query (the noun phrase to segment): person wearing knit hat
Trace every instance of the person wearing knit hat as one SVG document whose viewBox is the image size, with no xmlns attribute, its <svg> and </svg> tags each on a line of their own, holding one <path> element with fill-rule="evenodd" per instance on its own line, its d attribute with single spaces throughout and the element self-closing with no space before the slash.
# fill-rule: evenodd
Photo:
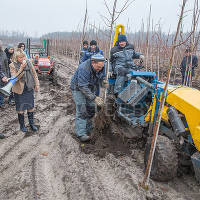
<svg viewBox="0 0 200 200">
<path fill-rule="evenodd" d="M 126 36 L 127 35 L 119 35 L 118 38 L 118 42 L 124 42 L 122 41 L 127 42 L 128 42 Z"/>
<path fill-rule="evenodd" d="M 86 51 L 87 53 L 88 49 L 88 46 L 89 44 L 87 40 L 84 40 L 83 43 L 82 50 L 81 48 L 80 54 L 80 58 L 79 62 L 80 64 L 83 59 L 83 57 Z"/>
<path fill-rule="evenodd" d="M 94 117 L 96 109 L 95 110 L 95 105 L 100 106 L 102 106 L 104 102 L 102 98 L 96 95 L 97 91 L 100 86 L 104 86 L 107 87 L 105 80 L 104 64 L 105 60 L 104 56 L 100 54 L 96 54 L 91 56 L 91 58 L 84 62 L 79 65 L 73 76 L 71 81 L 70 88 L 72 91 L 73 97 L 76 107 L 75 131 L 75 132 L 80 141 L 84 142 L 90 140 L 90 134 L 93 128 L 92 119 Z"/>
<path fill-rule="evenodd" d="M 130 45 L 127 40 L 126 35 L 119 34 L 118 39 L 115 45 L 111 50 L 110 55 L 110 66 L 108 75 L 109 79 L 114 74 L 116 75 L 116 79 L 114 89 L 114 94 L 117 95 L 123 90 L 125 82 L 126 75 L 128 74 L 130 70 L 134 70 L 135 68 L 134 69 L 135 63 L 134 65 L 133 59 L 141 59 L 142 61 L 144 60 L 144 56 L 140 53 L 135 51 L 134 47 L 131 43 Z"/>
<path fill-rule="evenodd" d="M 88 51 L 86 51 L 81 61 L 81 63 L 86 61 L 87 60 L 91 58 L 91 56 L 99 53 L 99 54 L 103 55 L 103 51 L 100 49 L 99 48 L 97 45 L 97 41 L 95 40 L 91 40 L 90 44 L 90 48 L 89 46 Z"/>
<path fill-rule="evenodd" d="M 6 54 L 8 60 L 8 64 L 10 64 L 12 62 L 12 58 L 14 53 L 14 49 L 13 45 L 10 45 L 10 43 L 4 51 Z"/>
<path fill-rule="evenodd" d="M 97 46 L 97 44 L 96 40 L 92 40 L 90 43 L 90 46 Z"/>
</svg>

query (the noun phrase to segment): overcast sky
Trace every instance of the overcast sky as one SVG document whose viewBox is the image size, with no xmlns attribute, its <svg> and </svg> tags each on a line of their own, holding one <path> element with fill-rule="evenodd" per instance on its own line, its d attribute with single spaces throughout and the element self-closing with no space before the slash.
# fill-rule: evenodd
<svg viewBox="0 0 200 200">
<path fill-rule="evenodd" d="M 70 31 L 77 30 L 77 27 L 82 27 L 85 9 L 85 0 L 0 0 L 0 30 L 16 31 L 25 32 L 32 36 L 40 36 L 45 33 L 59 31 Z M 161 19 L 161 23 L 163 31 L 168 32 L 168 30 L 174 31 L 176 28 L 178 16 L 182 0 L 135 0 L 135 2 L 122 14 L 117 23 L 127 24 L 128 20 L 132 31 L 140 30 L 142 19 L 146 24 L 150 5 L 152 6 L 152 17 L 155 24 Z M 92 23 L 103 26 L 104 24 L 99 14 L 106 15 L 107 13 L 103 1 L 104 0 L 88 0 L 88 9 L 89 21 Z M 191 25 L 191 17 L 192 13 L 189 11 L 187 15 L 184 19 L 184 31 L 189 30 Z M 188 0 L 186 10 L 192 9 L 194 0 Z M 118 0 L 118 9 L 122 6 L 125 0 Z M 106 0 L 111 7 L 113 0 Z"/>
</svg>

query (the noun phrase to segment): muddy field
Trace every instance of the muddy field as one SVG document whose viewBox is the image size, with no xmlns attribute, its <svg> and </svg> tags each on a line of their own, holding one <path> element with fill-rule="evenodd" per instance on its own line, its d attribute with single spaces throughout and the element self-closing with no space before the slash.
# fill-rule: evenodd
<svg viewBox="0 0 200 200">
<path fill-rule="evenodd" d="M 81 144 L 74 135 L 74 106 L 69 88 L 69 82 L 76 66 L 73 60 L 61 58 L 56 58 L 57 64 L 59 81 L 57 86 L 53 86 L 45 79 L 40 81 L 41 87 L 40 92 L 36 97 L 36 122 L 39 127 L 38 133 L 30 133 L 27 138 L 19 131 L 19 127 L 14 107 L 6 105 L 6 108 L 0 112 L 0 130 L 6 133 L 7 138 L 0 141 L 0 200 L 21 200 L 25 199 L 30 200 L 34 199 L 39 200 L 94 200 L 98 199 L 113 200 L 175 200 L 199 200 L 200 188 L 192 175 L 185 175 L 175 179 L 168 183 L 161 183 L 150 180 L 149 190 L 146 191 L 137 186 L 144 176 L 143 170 L 144 168 L 143 156 L 144 152 L 144 146 L 143 139 L 139 137 L 131 140 L 120 138 L 116 135 L 114 131 L 107 131 L 104 135 L 100 135 L 96 140 L 88 144 Z M 122 132 L 131 131 L 125 127 L 115 127 Z"/>
</svg>

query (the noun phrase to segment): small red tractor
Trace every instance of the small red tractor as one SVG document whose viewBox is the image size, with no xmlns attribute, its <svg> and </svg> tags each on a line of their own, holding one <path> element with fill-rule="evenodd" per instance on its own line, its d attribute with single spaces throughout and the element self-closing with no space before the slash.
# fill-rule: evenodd
<svg viewBox="0 0 200 200">
<path fill-rule="evenodd" d="M 40 44 L 30 44 L 30 39 L 27 40 L 27 45 L 29 52 L 31 59 L 32 57 L 33 64 L 38 74 L 38 77 L 41 78 L 46 76 L 47 75 L 50 81 L 52 81 L 53 84 L 57 84 L 57 76 L 55 70 L 55 64 L 52 57 L 49 56 L 49 42 L 48 40 L 44 40 L 44 43 L 42 48 Z"/>
<path fill-rule="evenodd" d="M 33 62 L 35 68 L 40 78 L 42 74 L 43 75 L 47 74 L 49 76 L 49 80 L 52 81 L 53 84 L 56 84 L 57 82 L 57 80 L 55 72 L 55 66 L 52 58 L 49 58 L 51 57 L 44 54 L 39 54 L 39 57 L 38 55 L 34 57 Z"/>
</svg>

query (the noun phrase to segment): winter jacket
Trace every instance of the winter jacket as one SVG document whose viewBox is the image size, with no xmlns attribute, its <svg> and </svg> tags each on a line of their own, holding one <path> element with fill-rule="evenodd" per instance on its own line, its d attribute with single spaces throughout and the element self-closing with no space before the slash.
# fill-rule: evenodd
<svg viewBox="0 0 200 200">
<path fill-rule="evenodd" d="M 133 59 L 139 59 L 141 53 L 137 52 L 135 52 L 134 47 L 132 44 L 128 44 L 124 47 L 120 47 L 118 43 L 118 41 L 115 46 L 111 49 L 110 61 L 110 65 L 109 72 L 115 71 L 114 70 L 116 66 L 126 67 L 124 68 L 129 68 L 134 67 L 135 63 L 134 65 Z"/>
<path fill-rule="evenodd" d="M 2 73 L 5 73 L 3 74 L 7 77 L 9 77 L 9 69 L 7 57 L 5 52 L 1 50 L 0 51 L 0 61 Z M 4 86 L 6 84 L 4 83 L 3 83 L 0 79 L 0 86 Z"/>
<path fill-rule="evenodd" d="M 191 56 L 185 56 L 182 61 L 181 64 L 181 70 L 182 76 L 185 76 L 186 67 L 189 67 L 191 64 Z M 192 76 L 196 75 L 194 73 L 194 68 L 198 66 L 198 60 L 197 56 L 193 55 L 192 56 Z"/>
<path fill-rule="evenodd" d="M 83 57 L 81 61 L 81 63 L 84 62 L 90 58 L 91 58 L 91 56 L 96 54 L 99 53 L 102 55 L 103 55 L 103 51 L 98 48 L 100 47 L 97 46 L 95 51 L 92 51 L 90 46 L 88 49 L 89 50 L 85 52 Z"/>
<path fill-rule="evenodd" d="M 82 63 L 83 58 L 86 51 L 87 53 L 88 49 L 89 48 L 82 48 L 80 52 L 80 62 L 78 63 Z"/>
<path fill-rule="evenodd" d="M 72 90 L 78 90 L 82 92 L 89 100 L 93 100 L 96 98 L 96 94 L 100 85 L 105 77 L 105 70 L 103 69 L 102 71 L 98 72 L 96 72 L 93 68 L 91 64 L 91 60 L 90 59 L 85 62 L 79 65 L 73 76 L 71 81 L 70 88 Z"/>
</svg>

